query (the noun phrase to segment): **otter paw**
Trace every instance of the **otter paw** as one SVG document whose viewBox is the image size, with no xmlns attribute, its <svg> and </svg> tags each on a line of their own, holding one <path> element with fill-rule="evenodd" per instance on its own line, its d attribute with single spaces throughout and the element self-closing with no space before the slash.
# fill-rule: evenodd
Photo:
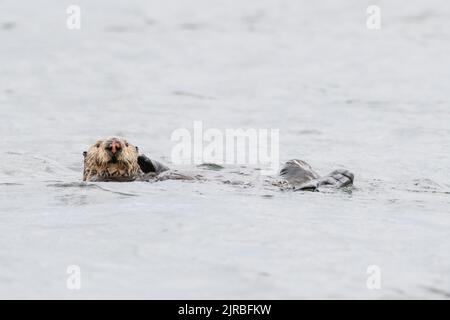
<svg viewBox="0 0 450 320">
<path fill-rule="evenodd" d="M 144 155 L 139 155 L 137 160 L 140 168 L 143 171 L 141 172 L 147 173 L 154 172 L 156 171 L 151 159 Z"/>
</svg>

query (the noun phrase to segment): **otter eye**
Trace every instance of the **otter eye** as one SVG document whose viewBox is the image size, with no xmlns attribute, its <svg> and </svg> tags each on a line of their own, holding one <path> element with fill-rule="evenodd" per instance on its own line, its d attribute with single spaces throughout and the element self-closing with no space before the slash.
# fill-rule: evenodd
<svg viewBox="0 0 450 320">
<path fill-rule="evenodd" d="M 128 147 L 129 147 L 129 143 L 125 143 L 125 146 Z"/>
<path fill-rule="evenodd" d="M 96 144 L 96 148 L 99 148 L 100 146 L 100 144 Z"/>
</svg>

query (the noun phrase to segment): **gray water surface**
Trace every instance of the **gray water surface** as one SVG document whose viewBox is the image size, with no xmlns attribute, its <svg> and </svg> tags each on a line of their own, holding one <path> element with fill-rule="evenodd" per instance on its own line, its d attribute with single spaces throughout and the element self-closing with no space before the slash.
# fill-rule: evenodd
<svg viewBox="0 0 450 320">
<path fill-rule="evenodd" d="M 0 112 L 0 298 L 8 298 L 340 298 L 450 298 L 450 157 L 450 80 L 450 4 L 445 0 L 421 1 L 323 1 L 319 2 L 276 0 L 234 1 L 197 0 L 193 1 L 78 1 L 82 11 L 82 30 L 66 29 L 66 8 L 73 2 L 44 0 L 30 2 L 6 0 L 0 2 Z M 169 181 L 154 183 L 81 183 L 82 152 L 99 137 L 122 135 L 138 146 L 142 152 L 171 166 L 171 133 L 178 128 L 189 128 L 198 120 L 209 128 L 280 128 L 280 159 L 303 158 L 323 175 L 336 168 L 346 168 L 355 173 L 355 186 L 351 191 L 323 192 L 283 192 L 265 185 L 254 166 L 228 167 L 211 173 L 204 168 L 188 168 L 234 180 L 238 170 L 247 184 Z M 383 9 L 381 30 L 366 29 L 366 7 L 375 3 Z M 76 264 L 81 270 L 81 290 L 67 290 L 67 266 Z M 381 271 L 381 290 L 367 289 L 367 267 L 375 264 Z"/>
</svg>

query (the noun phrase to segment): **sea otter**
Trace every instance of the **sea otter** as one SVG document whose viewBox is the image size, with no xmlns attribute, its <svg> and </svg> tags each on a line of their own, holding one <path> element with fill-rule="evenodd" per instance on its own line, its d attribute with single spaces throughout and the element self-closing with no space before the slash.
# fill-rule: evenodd
<svg viewBox="0 0 450 320">
<path fill-rule="evenodd" d="M 99 140 L 83 153 L 84 157 L 84 164 L 83 181 L 124 181 L 147 180 L 153 179 L 158 180 L 176 179 L 189 180 L 197 179 L 200 177 L 186 175 L 170 169 L 166 166 L 139 153 L 139 149 L 123 138 L 115 137 L 108 138 Z M 317 190 L 319 187 L 324 186 L 339 188 L 352 185 L 355 176 L 347 170 L 341 169 L 336 170 L 325 176 L 321 177 L 313 170 L 309 164 L 301 160 L 294 159 L 286 162 L 280 170 L 280 181 L 276 184 L 286 186 L 295 190 Z"/>
<path fill-rule="evenodd" d="M 155 176 L 170 169 L 160 163 L 152 160 L 143 155 L 139 155 L 139 148 L 131 144 L 125 139 L 117 137 L 112 137 L 99 140 L 88 149 L 88 151 L 83 152 L 84 158 L 84 164 L 83 181 L 132 181 L 144 178 L 146 174 L 152 174 Z"/>
</svg>

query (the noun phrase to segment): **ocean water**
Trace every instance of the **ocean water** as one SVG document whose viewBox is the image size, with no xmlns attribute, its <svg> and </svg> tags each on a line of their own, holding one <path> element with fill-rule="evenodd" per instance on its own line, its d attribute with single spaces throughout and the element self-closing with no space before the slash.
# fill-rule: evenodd
<svg viewBox="0 0 450 320">
<path fill-rule="evenodd" d="M 208 298 L 333 299 L 359 298 L 380 299 L 450 299 L 450 140 L 450 60 L 450 4 L 445 0 L 419 1 L 300 1 L 274 0 L 230 1 L 196 0 L 192 1 L 76 0 L 81 9 L 81 30 L 68 30 L 66 8 L 75 1 L 38 0 L 34 2 L 5 0 L 0 1 L 0 158 L 0 298 Z M 178 128 L 192 128 L 194 121 L 202 121 L 206 128 L 280 129 L 280 162 L 296 157 L 307 161 L 322 175 L 336 168 L 347 168 L 355 174 L 355 185 L 350 191 L 284 192 L 266 185 L 254 166 L 227 166 L 218 172 L 192 167 L 183 168 L 223 179 L 242 179 L 245 184 L 225 184 L 218 181 L 184 182 L 81 183 L 83 151 L 98 138 L 113 135 L 124 136 L 139 147 L 142 152 L 175 168 L 171 160 L 171 133 Z M 374 4 L 381 8 L 381 30 L 368 30 L 366 7 Z M 68 266 L 77 265 L 82 273 L 80 290 L 68 290 Z M 379 267 L 380 289 L 368 289 L 368 266 Z"/>
</svg>

